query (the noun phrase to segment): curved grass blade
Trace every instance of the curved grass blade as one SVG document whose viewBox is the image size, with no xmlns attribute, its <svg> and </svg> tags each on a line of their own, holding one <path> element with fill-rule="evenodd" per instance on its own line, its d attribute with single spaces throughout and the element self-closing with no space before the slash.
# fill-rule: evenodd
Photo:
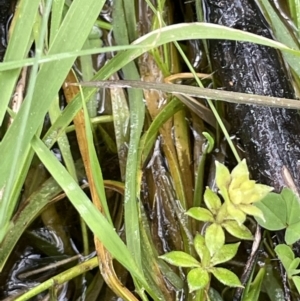
<svg viewBox="0 0 300 301">
<path fill-rule="evenodd" d="M 118 54 L 110 61 L 94 76 L 93 81 L 108 79 L 111 75 L 136 58 L 143 53 L 154 47 L 160 46 L 164 43 L 180 40 L 197 39 L 224 39 L 224 37 L 231 40 L 248 41 L 279 49 L 285 53 L 288 60 L 289 64 L 293 66 L 294 70 L 300 74 L 300 67 L 298 57 L 300 57 L 300 52 L 289 48 L 283 44 L 266 38 L 242 31 L 218 25 L 205 23 L 191 23 L 189 24 L 180 24 L 168 26 L 150 33 L 137 40 L 129 46 L 139 46 L 138 48 L 125 51 Z M 63 126 L 67 126 L 72 120 L 82 105 L 79 97 L 76 97 L 70 106 L 68 106 L 61 116 L 45 135 L 44 140 L 51 144 L 52 135 L 55 136 L 57 131 Z M 89 99 L 98 90 L 96 89 L 83 89 L 85 99 Z"/>
<path fill-rule="evenodd" d="M 38 0 L 27 1 L 25 0 L 21 0 L 18 5 L 13 22 L 13 27 L 12 34 L 10 38 L 4 59 L 4 63 L 1 63 L 0 66 L 13 61 L 22 59 L 27 54 L 30 42 L 32 30 L 35 21 L 35 17 L 37 12 L 40 1 Z M 12 70 L 8 72 L 0 72 L 0 89 L 1 93 L 0 112 L 0 124 L 2 124 L 6 109 L 11 98 L 15 84 L 18 78 L 20 70 L 18 69 L 16 70 Z M 33 57 L 32 64 L 34 64 L 35 60 Z M 23 65 L 17 67 L 19 68 L 23 66 Z"/>
<path fill-rule="evenodd" d="M 62 191 L 61 187 L 59 187 L 54 179 L 50 178 L 42 185 L 40 189 L 31 196 L 26 201 L 16 214 L 11 222 L 13 224 L 14 230 L 8 233 L 4 238 L 0 246 L 1 247 L 0 258 L 0 270 L 1 272 L 9 256 L 21 235 L 26 228 L 40 213 L 45 206 L 52 204 L 54 200 L 52 199 Z"/>
<path fill-rule="evenodd" d="M 4 231 L 0 232 L 0 240 L 1 242 L 5 232 L 8 228 L 9 220 L 13 213 L 15 207 L 16 197 L 11 201 L 11 196 L 16 196 L 16 191 L 20 191 L 22 182 L 20 179 L 23 179 L 26 173 L 26 167 L 29 165 L 25 162 L 21 165 L 19 159 L 20 155 L 24 148 L 27 148 L 27 152 L 25 152 L 24 157 L 28 156 L 30 151 L 28 144 L 24 146 L 24 142 L 26 139 L 26 133 L 28 124 L 30 120 L 31 108 L 33 101 L 33 96 L 39 67 L 37 61 L 41 56 L 47 28 L 48 18 L 51 10 L 52 0 L 49 0 L 46 5 L 44 14 L 42 18 L 42 23 L 36 46 L 36 59 L 31 71 L 27 91 L 26 101 L 21 108 L 23 108 L 22 119 L 19 124 L 18 139 L 14 139 L 14 147 L 12 152 L 14 156 L 11 157 L 9 169 L 5 183 L 5 187 L 1 203 L 0 220 L 0 226 Z M 16 177 L 17 171 L 21 172 L 20 178 Z M 38 129 L 37 126 L 35 133 Z M 14 126 L 14 122 L 12 126 Z"/>
<path fill-rule="evenodd" d="M 7 179 L 10 178 L 10 182 L 14 183 L 18 182 L 18 178 L 24 177 L 23 165 L 25 165 L 30 147 L 30 142 L 32 138 L 36 133 L 38 128 L 43 124 L 44 117 L 49 108 L 50 104 L 57 94 L 64 80 L 74 61 L 74 57 L 61 61 L 56 61 L 41 67 L 37 77 L 30 110 L 30 117 L 26 123 L 26 130 L 24 135 L 16 148 L 16 143 L 20 138 L 20 134 L 21 130 L 24 126 L 24 118 L 26 111 L 26 107 L 22 106 L 13 123 L 2 140 L 0 147 L 0 152 L 3 162 L 1 168 L 0 187 L 4 192 L 5 202 L 2 198 L 2 207 L 0 211 L 0 240 L 5 234 L 8 228 L 8 222 L 12 214 L 3 209 L 8 206 L 14 208 L 22 183 L 16 187 L 7 184 Z M 49 54 L 54 54 L 63 51 L 71 51 L 80 49 L 84 43 L 99 12 L 103 6 L 105 1 L 83 0 L 74 0 L 49 50 Z M 27 98 L 26 96 L 24 103 L 26 103 Z M 15 168 L 12 168 L 13 161 Z M 10 189 L 5 188 L 10 186 Z"/>
<path fill-rule="evenodd" d="M 99 239 L 116 260 L 117 260 L 137 279 L 147 288 L 148 287 L 147 283 L 136 265 L 134 260 L 131 255 L 126 246 L 115 231 L 112 226 L 108 221 L 97 209 L 91 202 L 79 186 L 71 176 L 59 162 L 51 152 L 39 138 L 34 137 L 31 144 L 36 153 L 45 166 L 62 188 L 74 206 L 91 230 Z"/>
</svg>

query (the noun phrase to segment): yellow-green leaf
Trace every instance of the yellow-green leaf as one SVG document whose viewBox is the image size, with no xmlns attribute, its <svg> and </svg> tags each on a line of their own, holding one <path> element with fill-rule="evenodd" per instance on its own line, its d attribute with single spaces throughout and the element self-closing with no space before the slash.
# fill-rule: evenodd
<svg viewBox="0 0 300 301">
<path fill-rule="evenodd" d="M 171 264 L 175 266 L 182 267 L 198 267 L 202 265 L 195 259 L 195 258 L 188 254 L 184 252 L 180 251 L 173 251 L 158 257 L 160 258 Z"/>
<path fill-rule="evenodd" d="M 226 208 L 227 206 L 228 219 L 232 219 L 237 221 L 240 225 L 244 223 L 246 219 L 246 215 L 242 210 L 230 203 L 227 203 Z"/>
<path fill-rule="evenodd" d="M 219 189 L 222 190 L 222 188 L 228 189 L 231 179 L 230 173 L 227 167 L 217 161 L 215 162 L 216 166 L 216 183 Z"/>
<path fill-rule="evenodd" d="M 221 283 L 227 286 L 234 287 L 243 287 L 238 277 L 232 272 L 224 268 L 212 268 L 210 271 Z"/>
<path fill-rule="evenodd" d="M 216 265 L 226 262 L 232 259 L 236 254 L 238 250 L 240 243 L 236 243 L 234 244 L 229 244 L 223 245 L 219 251 L 215 253 L 215 254 L 211 259 L 211 265 L 215 266 Z"/>
<path fill-rule="evenodd" d="M 243 225 L 239 225 L 235 220 L 227 220 L 222 223 L 222 227 L 226 229 L 225 230 L 233 236 L 238 238 L 240 239 L 249 240 L 253 240 L 253 236 L 251 232 L 247 227 Z"/>
<path fill-rule="evenodd" d="M 201 235 L 197 233 L 194 239 L 194 245 L 195 249 L 201 260 L 201 263 L 203 267 L 205 267 L 209 265 L 210 261 L 210 254 L 208 249 L 205 243 L 205 238 Z"/>
<path fill-rule="evenodd" d="M 269 186 L 261 184 L 255 184 L 255 186 L 252 191 L 251 194 L 251 196 L 243 201 L 243 203 L 248 204 L 249 204 L 260 201 L 261 200 L 270 192 L 274 189 L 273 188 Z"/>
<path fill-rule="evenodd" d="M 212 213 L 216 215 L 221 206 L 221 201 L 217 194 L 214 192 L 208 187 L 207 186 L 204 195 L 204 201 L 207 207 Z"/>
<path fill-rule="evenodd" d="M 230 189 L 229 192 L 229 197 L 231 202 L 235 205 L 237 205 L 243 202 L 244 198 L 244 195 L 241 189 L 239 188 L 235 189 Z"/>
<path fill-rule="evenodd" d="M 204 288 L 208 285 L 209 281 L 209 275 L 207 271 L 202 268 L 194 268 L 189 272 L 187 276 L 187 280 L 189 288 L 189 291 L 190 293 L 197 290 Z"/>
<path fill-rule="evenodd" d="M 213 222 L 214 220 L 214 218 L 211 212 L 208 210 L 204 208 L 198 207 L 193 207 L 189 209 L 185 214 L 197 220 L 205 222 Z"/>
<path fill-rule="evenodd" d="M 230 188 L 233 189 L 238 188 L 241 184 L 249 179 L 249 173 L 248 168 L 246 162 L 246 160 L 244 159 L 233 169 L 231 173 L 232 183 L 230 184 Z"/>
<path fill-rule="evenodd" d="M 225 242 L 225 237 L 224 232 L 222 228 L 219 224 L 214 223 L 207 228 L 205 234 L 205 243 L 207 247 L 209 250 L 211 256 L 212 256 L 221 249 Z"/>
<path fill-rule="evenodd" d="M 241 210 L 246 214 L 257 217 L 265 221 L 265 219 L 263 213 L 259 208 L 252 205 L 247 205 L 241 204 L 237 207 Z"/>
</svg>

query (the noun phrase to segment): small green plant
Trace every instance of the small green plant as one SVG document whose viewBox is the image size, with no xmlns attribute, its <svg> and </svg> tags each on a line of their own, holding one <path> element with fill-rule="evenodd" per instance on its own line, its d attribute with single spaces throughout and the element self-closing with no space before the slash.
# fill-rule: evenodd
<svg viewBox="0 0 300 301">
<path fill-rule="evenodd" d="M 300 274 L 300 270 L 296 268 L 298 268 L 300 262 L 300 258 L 298 257 L 295 258 L 295 255 L 293 251 L 290 246 L 284 244 L 280 244 L 275 247 L 275 251 L 286 271 L 287 276 L 289 280 L 293 281 L 294 284 L 299 294 L 300 292 L 300 276 L 296 276 Z"/>
<path fill-rule="evenodd" d="M 252 204 L 259 201 L 269 193 L 272 189 L 271 187 L 264 185 L 255 183 L 255 181 L 249 179 L 249 173 L 245 159 L 235 167 L 231 173 L 229 171 L 223 164 L 216 162 L 216 183 L 219 189 L 219 192 L 224 201 L 223 203 L 218 195 L 207 187 L 204 196 L 204 201 L 207 208 L 195 207 L 188 210 L 186 214 L 197 220 L 210 223 L 206 230 L 206 233 L 214 232 L 213 240 L 218 241 L 222 246 L 225 240 L 225 236 L 223 228 L 227 230 L 231 235 L 241 239 L 252 239 L 252 235 L 248 228 L 243 225 L 246 219 L 246 214 L 259 217 L 263 220 L 264 218 L 262 211 Z"/>
<path fill-rule="evenodd" d="M 280 194 L 270 193 L 264 197 L 262 201 L 257 203 L 256 206 L 262 211 L 265 218 L 263 220 L 259 217 L 256 217 L 257 222 L 266 229 L 272 231 L 276 231 L 285 229 L 285 240 L 286 244 L 280 244 L 275 247 L 275 251 L 277 256 L 281 262 L 286 272 L 287 277 L 289 281 L 293 282 L 299 294 L 300 292 L 300 271 L 298 267 L 300 263 L 300 258 L 295 256 L 294 252 L 290 246 L 300 239 L 300 219 L 299 215 L 300 209 L 300 201 L 297 195 L 291 190 L 285 187 Z"/>
<path fill-rule="evenodd" d="M 230 244 L 225 244 L 225 236 L 224 229 L 237 238 L 250 240 L 253 238 L 251 232 L 244 224 L 247 214 L 257 217 L 264 221 L 263 211 L 252 204 L 259 201 L 267 195 L 273 188 L 265 185 L 255 183 L 255 181 L 249 179 L 249 173 L 245 159 L 235 167 L 231 173 L 223 164 L 216 162 L 216 183 L 218 187 L 221 198 L 207 186 L 204 196 L 204 201 L 207 208 L 197 207 L 193 207 L 186 212 L 187 215 L 199 221 L 207 223 L 204 227 L 204 235 L 197 234 L 194 238 L 194 247 L 199 257 L 200 261 L 189 254 L 181 251 L 175 251 L 165 254 L 160 257 L 169 263 L 178 267 L 191 268 L 187 275 L 187 281 L 190 292 L 201 289 L 208 291 L 211 275 L 212 273 L 222 284 L 232 287 L 242 287 L 238 277 L 232 272 L 225 268 L 215 267 L 219 264 L 224 263 L 230 260 L 236 255 L 240 243 Z"/>
<path fill-rule="evenodd" d="M 285 236 L 285 240 L 288 245 L 295 243 L 296 241 L 300 239 L 300 201 L 297 195 L 291 190 L 285 187 L 280 194 L 272 193 L 266 195 L 261 202 L 256 203 L 256 207 L 260 209 L 263 214 L 264 218 L 259 217 L 255 217 L 257 222 L 264 228 L 271 231 L 276 231 L 286 229 Z"/>
<path fill-rule="evenodd" d="M 222 284 L 233 287 L 242 287 L 242 286 L 237 276 L 232 272 L 224 268 L 216 267 L 216 265 L 226 262 L 232 259 L 236 254 L 240 243 L 230 244 L 224 245 L 219 248 L 217 245 L 208 247 L 206 239 L 209 238 L 209 241 L 213 241 L 209 234 L 204 237 L 197 233 L 194 239 L 194 247 L 200 259 L 200 262 L 187 253 L 180 251 L 173 251 L 159 257 L 171 264 L 180 267 L 191 268 L 187 275 L 187 280 L 190 292 L 205 288 L 209 288 L 210 278 L 212 273 Z"/>
</svg>

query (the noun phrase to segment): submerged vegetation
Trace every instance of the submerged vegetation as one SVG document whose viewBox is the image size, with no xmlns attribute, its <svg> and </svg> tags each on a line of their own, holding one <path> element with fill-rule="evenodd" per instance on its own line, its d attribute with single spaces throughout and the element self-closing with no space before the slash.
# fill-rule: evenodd
<svg viewBox="0 0 300 301">
<path fill-rule="evenodd" d="M 276 41 L 238 29 L 207 23 L 201 0 L 188 3 L 184 1 L 118 0 L 114 1 L 94 0 L 19 0 L 0 3 L 1 42 L 6 54 L 0 64 L 1 171 L 0 176 L 0 300 L 115 300 L 117 296 L 125 300 L 299 300 L 300 282 L 299 272 L 300 205 L 295 185 L 272 193 L 273 188 L 251 179 L 246 162 L 242 158 L 237 139 L 232 139 L 224 101 L 296 109 L 300 108 L 297 100 L 215 90 L 218 86 L 210 60 L 208 39 L 250 42 L 274 48 L 281 52 L 297 97 L 300 72 L 298 39 L 300 10 L 298 0 L 289 0 L 287 6 L 275 8 L 269 0 L 259 0 L 260 7 L 273 31 Z"/>
</svg>

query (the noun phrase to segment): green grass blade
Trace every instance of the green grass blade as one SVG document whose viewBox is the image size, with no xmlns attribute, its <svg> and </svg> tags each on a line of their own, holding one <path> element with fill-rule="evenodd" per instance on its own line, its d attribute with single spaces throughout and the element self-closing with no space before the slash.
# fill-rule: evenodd
<svg viewBox="0 0 300 301">
<path fill-rule="evenodd" d="M 41 56 L 45 37 L 47 29 L 48 18 L 49 16 L 52 3 L 52 0 L 48 0 L 42 20 L 42 24 L 38 40 L 36 44 L 36 60 L 31 70 L 27 92 L 27 100 L 23 106 L 23 112 L 22 119 L 20 125 L 19 132 L 19 136 L 14 146 L 16 151 L 16 156 L 13 156 L 10 165 L 11 171 L 15 171 L 20 170 L 19 162 L 18 160 L 19 154 L 22 150 L 22 146 L 23 142 L 26 138 L 26 133 L 27 127 L 31 112 L 32 100 L 39 66 L 38 65 L 38 60 Z M 16 181 L 16 176 L 14 172 L 9 172 L 6 182 L 2 201 L 0 215 L 0 226 L 3 226 L 5 231 L 8 226 L 10 217 L 11 217 L 15 208 L 15 202 L 10 201 L 11 192 L 18 190 L 22 187 L 19 186 L 15 187 L 16 183 L 21 184 L 20 182 Z M 0 233 L 0 242 L 3 236 Z M 21 170 L 23 169 L 21 165 Z"/>
<path fill-rule="evenodd" d="M 49 108 L 50 104 L 57 94 L 64 80 L 74 61 L 74 57 L 61 61 L 55 61 L 41 67 L 36 81 L 35 90 L 32 99 L 32 104 L 30 110 L 30 118 L 26 125 L 26 133 L 19 144 L 19 148 L 15 148 L 16 142 L 19 138 L 19 134 L 23 125 L 23 119 L 27 109 L 22 106 L 12 125 L 8 130 L 0 146 L 0 151 L 3 161 L 0 179 L 0 189 L 4 190 L 5 197 L 9 206 L 13 207 L 16 202 L 16 198 L 12 198 L 12 196 L 17 196 L 21 186 L 16 188 L 17 192 L 10 189 L 6 189 L 7 180 L 10 176 L 10 182 L 16 182 L 19 176 L 18 172 L 25 163 L 25 159 L 28 154 L 30 142 L 37 130 L 43 123 L 44 117 Z M 83 45 L 105 1 L 83 0 L 74 0 L 49 50 L 49 54 L 53 54 L 66 51 L 72 51 L 80 49 Z M 6 211 L 2 210 L 4 206 L 2 201 L 0 215 L 0 238 L 4 235 L 8 226 L 7 221 L 11 218 Z M 16 168 L 12 168 L 13 160 Z"/>
<path fill-rule="evenodd" d="M 179 24 L 165 27 L 159 30 L 150 33 L 139 39 L 134 42 L 134 45 L 143 47 L 128 50 L 120 53 L 109 62 L 94 76 L 93 81 L 102 80 L 109 78 L 114 73 L 140 55 L 149 50 L 151 46 L 156 47 L 164 43 L 171 42 L 178 40 L 199 39 L 221 39 L 225 36 L 232 40 L 249 41 L 279 49 L 288 54 L 290 64 L 300 72 L 300 67 L 298 57 L 300 57 L 300 52 L 289 48 L 281 43 L 266 38 L 242 31 L 213 24 L 201 23 L 193 23 L 189 24 Z M 66 122 L 70 123 L 72 119 L 81 108 L 81 101 L 79 97 L 76 97 L 72 103 L 66 109 L 53 127 L 45 136 L 45 140 L 51 138 L 52 131 L 54 132 L 58 129 L 60 125 Z M 83 89 L 85 98 L 88 99 L 97 91 L 97 87 L 93 89 Z"/>
<path fill-rule="evenodd" d="M 131 81 L 122 80 L 118 81 L 107 81 L 83 82 L 79 84 L 88 87 L 96 87 L 101 88 L 105 87 L 110 88 L 123 87 L 137 89 L 153 89 L 177 95 L 187 95 L 202 98 L 207 98 L 225 101 L 230 103 L 259 105 L 272 107 L 294 109 L 300 109 L 300 104 L 299 100 L 259 95 L 212 89 L 184 85 L 160 83 L 140 81 Z M 192 103 L 197 108 L 197 101 L 191 98 L 187 99 L 183 99 L 182 102 L 186 104 Z"/>
<path fill-rule="evenodd" d="M 138 266 L 142 266 L 140 236 L 139 211 L 138 209 L 139 203 L 138 201 L 139 197 L 139 188 L 137 184 L 138 174 L 137 175 L 138 165 L 138 155 L 137 151 L 142 130 L 144 124 L 145 106 L 143 102 L 143 93 L 141 89 L 134 91 L 128 91 L 129 104 L 130 110 L 130 137 L 127 161 L 126 170 L 125 195 L 124 206 L 126 239 L 129 250 L 132 252 Z M 122 17 L 124 13 L 122 4 L 122 0 L 115 3 L 113 19 L 114 19 L 114 34 L 117 44 L 129 44 L 129 40 L 125 21 Z M 139 79 L 140 77 L 134 62 L 131 61 L 123 67 L 124 77 L 128 79 Z"/>
<path fill-rule="evenodd" d="M 60 26 L 62 21 L 63 12 L 64 4 L 65 1 L 63 0 L 58 0 L 53 2 L 51 18 L 50 29 L 50 45 L 58 32 Z"/>
<path fill-rule="evenodd" d="M 98 263 L 98 259 L 95 257 L 91 259 L 90 259 L 75 266 L 45 281 L 26 292 L 20 296 L 15 298 L 14 300 L 17 301 L 24 301 L 31 300 L 36 296 L 44 291 L 49 290 L 54 287 L 54 283 L 57 287 L 65 283 L 70 280 L 74 279 L 75 277 L 80 275 L 84 273 L 97 267 Z"/>
<path fill-rule="evenodd" d="M 34 150 L 47 169 L 56 181 L 62 188 L 74 206 L 91 230 L 99 239 L 116 260 L 117 260 L 134 276 L 147 287 L 145 280 L 141 275 L 130 253 L 125 245 L 106 218 L 103 216 L 91 202 L 76 182 L 55 157 L 42 141 L 38 138 L 34 137 L 31 144 Z"/>
<path fill-rule="evenodd" d="M 122 181 L 125 181 L 125 176 L 127 157 L 127 149 L 126 145 L 128 145 L 129 139 L 129 109 L 125 95 L 124 89 L 115 88 L 117 89 L 111 89 L 110 93 L 111 95 L 111 101 L 114 119 L 113 122 L 114 122 L 115 136 L 117 148 L 118 153 L 121 176 Z"/>
<path fill-rule="evenodd" d="M 38 60 L 38 63 L 41 64 L 49 63 L 54 61 L 67 59 L 71 58 L 75 58 L 81 56 L 96 54 L 120 51 L 134 49 L 140 49 L 145 48 L 144 46 L 134 45 L 118 45 L 120 46 L 98 47 L 92 49 L 78 50 L 68 52 L 64 52 L 51 55 L 47 54 Z M 33 66 L 35 59 L 33 58 L 28 58 L 24 59 L 18 59 L 11 61 L 4 62 L 0 64 L 0 71 L 4 71 L 16 69 L 25 66 Z"/>
<path fill-rule="evenodd" d="M 19 60 L 24 58 L 28 51 L 32 30 L 36 17 L 40 0 L 34 0 L 30 1 L 26 0 L 21 0 L 16 10 L 16 14 L 14 18 L 16 22 L 10 39 L 8 45 L 4 59 L 4 63 L 16 60 Z M 8 72 L 0 72 L 0 89 L 1 93 L 0 112 L 0 124 L 2 124 L 5 113 L 13 92 L 14 87 L 19 75 L 20 69 L 16 70 L 12 70 Z"/>
<path fill-rule="evenodd" d="M 273 31 L 277 40 L 287 46 L 293 49 L 298 50 L 299 50 L 299 45 L 294 39 L 286 25 L 283 23 L 277 13 L 272 6 L 269 1 L 264 0 L 260 0 L 264 8 L 270 19 L 272 27 L 272 31 Z"/>
<path fill-rule="evenodd" d="M 129 0 L 125 0 L 121 1 L 121 0 L 119 1 L 123 2 L 124 12 L 124 16 L 126 20 L 126 29 L 127 27 L 129 41 L 131 42 L 137 38 L 137 28 L 136 24 L 137 24 L 136 16 L 135 1 Z"/>
<path fill-rule="evenodd" d="M 156 140 L 159 129 L 162 125 L 176 113 L 181 110 L 185 108 L 181 101 L 176 98 L 173 98 L 172 101 L 167 104 L 160 112 L 155 118 L 152 122 L 149 128 L 145 134 L 143 136 L 140 141 L 139 152 L 139 161 L 142 166 L 150 154 L 150 153 Z"/>
<path fill-rule="evenodd" d="M 62 190 L 61 188 L 53 178 L 50 178 L 42 185 L 40 189 L 33 194 L 23 205 L 21 209 L 15 216 L 12 222 L 13 226 L 13 231 L 9 232 L 4 238 L 3 242 L 1 243 L 0 262 L 0 270 L 1 272 L 7 260 L 18 240 L 26 229 L 30 224 L 47 205 L 49 205 L 52 198 L 59 194 Z"/>
<path fill-rule="evenodd" d="M 94 181 L 96 187 L 95 187 L 103 208 L 104 210 L 105 215 L 110 224 L 113 225 L 108 206 L 105 191 L 103 180 L 102 172 L 100 167 L 98 158 L 97 157 L 96 150 L 94 145 L 93 134 L 87 109 L 87 108 L 83 98 L 82 100 L 86 133 L 86 136 L 88 145 L 88 152 L 89 158 L 90 158 L 92 175 L 95 180 Z"/>
<path fill-rule="evenodd" d="M 76 170 L 74 161 L 68 137 L 64 132 L 57 140 L 58 145 L 63 159 L 63 161 L 68 171 L 75 180 L 77 180 Z M 59 105 L 59 100 L 57 96 L 56 98 L 52 103 L 49 109 L 49 115 L 51 122 L 52 123 L 56 120 L 61 113 L 61 111 Z"/>
</svg>

